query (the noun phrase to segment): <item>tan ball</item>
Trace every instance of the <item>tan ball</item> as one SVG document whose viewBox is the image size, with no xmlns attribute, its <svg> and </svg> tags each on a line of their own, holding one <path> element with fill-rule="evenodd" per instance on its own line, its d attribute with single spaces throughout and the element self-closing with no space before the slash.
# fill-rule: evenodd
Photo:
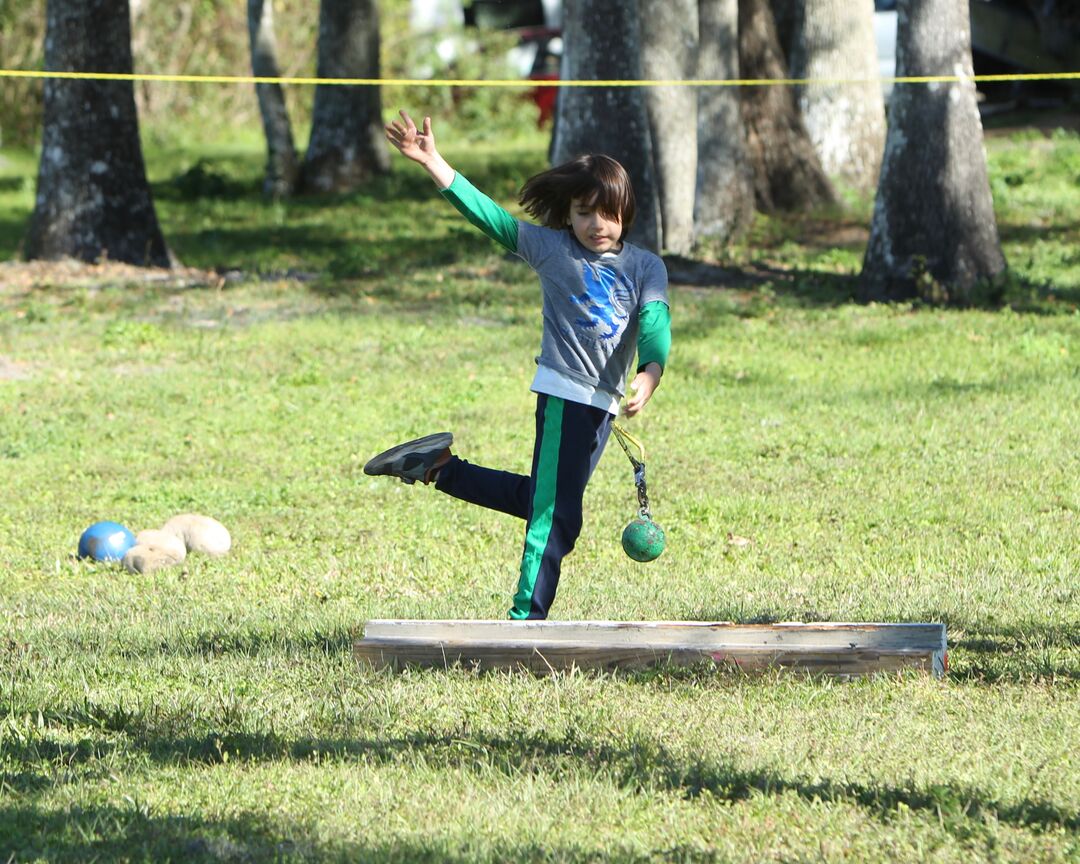
<svg viewBox="0 0 1080 864">
<path fill-rule="evenodd" d="M 187 546 L 182 538 L 173 533 L 155 529 L 148 529 L 140 532 L 136 535 L 136 545 L 156 547 L 167 552 L 175 558 L 177 563 L 183 562 L 187 554 Z"/>
<path fill-rule="evenodd" d="M 188 513 L 175 516 L 163 525 L 161 531 L 175 535 L 182 539 L 188 552 L 200 552 L 213 556 L 225 555 L 231 547 L 231 537 L 224 525 L 218 521 L 205 515 Z"/>
<path fill-rule="evenodd" d="M 173 566 L 180 563 L 183 559 L 179 559 L 169 550 L 154 546 L 137 544 L 127 551 L 122 560 L 123 566 L 130 572 L 146 575 L 168 566 Z"/>
</svg>

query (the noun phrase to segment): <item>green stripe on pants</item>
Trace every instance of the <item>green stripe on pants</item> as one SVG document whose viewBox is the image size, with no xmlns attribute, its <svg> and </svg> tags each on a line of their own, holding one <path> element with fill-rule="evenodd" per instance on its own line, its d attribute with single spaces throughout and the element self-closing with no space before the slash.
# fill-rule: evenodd
<svg viewBox="0 0 1080 864">
<path fill-rule="evenodd" d="M 516 619 L 524 619 L 529 615 L 537 577 L 551 530 L 556 500 L 556 484 L 562 433 L 562 425 L 564 401 L 560 398 L 548 396 L 546 402 L 542 435 L 535 473 L 536 483 L 532 506 L 532 516 L 527 529 L 518 587 L 510 617 Z"/>
</svg>

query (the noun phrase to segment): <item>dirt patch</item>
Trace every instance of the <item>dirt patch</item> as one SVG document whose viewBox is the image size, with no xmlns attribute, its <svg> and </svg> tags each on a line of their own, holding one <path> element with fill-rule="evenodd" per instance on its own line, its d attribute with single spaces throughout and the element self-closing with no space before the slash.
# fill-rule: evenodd
<svg viewBox="0 0 1080 864">
<path fill-rule="evenodd" d="M 792 283 L 805 273 L 785 262 L 774 262 L 766 256 L 738 267 L 685 259 L 674 256 L 663 256 L 668 271 L 670 284 L 687 287 L 727 289 L 737 291 L 755 289 L 765 284 Z M 850 274 L 833 274 L 823 270 L 817 271 L 823 276 L 841 275 L 845 276 Z"/>
<path fill-rule="evenodd" d="M 15 294 L 56 287 L 69 288 L 92 287 L 96 288 L 119 285 L 143 285 L 177 289 L 201 287 L 221 287 L 226 282 L 226 277 L 216 272 L 182 267 L 172 269 L 139 267 L 125 263 L 104 261 L 95 263 L 88 263 L 70 259 L 58 261 L 0 262 L 0 291 Z"/>
<path fill-rule="evenodd" d="M 1080 132 L 1080 111 L 1066 109 L 1058 110 L 1026 110 L 1021 106 L 1014 102 L 983 109 L 984 136 L 991 138 L 1007 137 L 1023 129 L 1037 129 L 1044 137 L 1048 137 L 1056 130 L 1061 129 L 1073 132 Z"/>
<path fill-rule="evenodd" d="M 800 223 L 800 233 L 799 242 L 805 246 L 819 249 L 838 248 L 864 248 L 868 242 L 870 233 L 869 225 L 852 221 L 841 221 L 822 219 L 806 219 Z"/>
<path fill-rule="evenodd" d="M 0 354 L 0 381 L 5 381 L 24 380 L 30 377 L 28 367 L 24 364 L 8 359 Z"/>
<path fill-rule="evenodd" d="M 665 254 L 664 261 L 668 273 L 669 283 L 673 285 L 714 288 L 739 289 L 760 285 L 770 277 L 755 273 L 753 268 L 732 267 Z"/>
</svg>

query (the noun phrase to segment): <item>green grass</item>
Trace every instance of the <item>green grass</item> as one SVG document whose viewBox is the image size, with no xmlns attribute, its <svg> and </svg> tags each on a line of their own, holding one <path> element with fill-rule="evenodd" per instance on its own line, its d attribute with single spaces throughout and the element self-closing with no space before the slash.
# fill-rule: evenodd
<svg viewBox="0 0 1080 864">
<path fill-rule="evenodd" d="M 1019 277 L 1015 308 L 995 313 L 848 304 L 859 261 L 858 216 L 823 213 L 810 222 L 765 219 L 727 261 L 747 275 L 737 288 L 673 286 L 675 352 L 664 385 L 634 429 L 646 443 L 654 514 L 668 532 L 668 551 L 650 566 L 628 562 L 617 539 L 636 507 L 628 462 L 611 447 L 589 488 L 584 537 L 566 564 L 554 616 L 571 618 L 943 621 L 949 626 L 950 673 L 942 682 L 911 675 L 844 682 L 775 675 L 752 679 L 704 668 L 625 675 L 476 675 L 464 670 L 378 674 L 356 667 L 349 647 L 366 617 L 503 617 L 513 589 L 521 525 L 423 489 L 363 476 L 360 466 L 372 453 L 404 437 L 450 427 L 465 457 L 520 472 L 528 467 L 533 404 L 527 388 L 540 327 L 534 277 L 464 229 L 423 177 L 403 169 L 350 199 L 259 205 L 257 147 L 149 153 L 165 234 L 186 264 L 262 273 L 212 287 L 170 288 L 126 279 L 0 291 L 0 860 L 261 861 L 1080 861 L 1080 589 L 1077 581 L 1080 397 L 1077 136 L 1032 143 L 1021 136 L 988 142 L 1003 243 Z M 80 531 L 105 517 L 143 530 L 189 509 L 217 516 L 233 531 L 234 551 L 143 577 L 72 558 Z M 544 159 L 541 141 L 460 151 L 454 159 L 502 200 Z M 0 254 L 11 255 L 32 201 L 30 183 L 0 181 Z M 203 159 L 225 182 L 216 198 L 186 198 L 170 181 Z M 4 179 L 33 173 L 28 156 L 7 163 Z"/>
</svg>

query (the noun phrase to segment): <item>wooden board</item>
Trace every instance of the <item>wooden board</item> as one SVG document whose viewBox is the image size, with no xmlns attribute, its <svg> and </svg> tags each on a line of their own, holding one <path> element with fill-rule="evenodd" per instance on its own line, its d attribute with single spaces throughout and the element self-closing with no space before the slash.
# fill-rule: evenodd
<svg viewBox="0 0 1080 864">
<path fill-rule="evenodd" d="M 356 657 L 379 668 L 468 666 L 483 669 L 522 668 L 541 673 L 574 667 L 600 669 L 639 669 L 659 664 L 686 665 L 708 661 L 744 671 L 762 671 L 774 667 L 799 669 L 821 674 L 858 675 L 915 668 L 940 677 L 947 668 L 945 627 L 941 624 L 797 623 L 746 625 L 718 622 L 612 622 L 400 620 L 372 620 L 367 623 L 364 637 L 355 644 Z"/>
<path fill-rule="evenodd" d="M 709 646 L 718 643 L 751 646 L 814 646 L 824 648 L 944 648 L 944 625 L 915 623 L 871 623 L 791 622 L 764 624 L 737 624 L 729 622 L 605 621 L 553 621 L 372 619 L 367 622 L 364 635 L 368 638 L 414 638 L 438 640 L 558 641 L 595 642 L 606 644 L 631 644 Z"/>
</svg>

